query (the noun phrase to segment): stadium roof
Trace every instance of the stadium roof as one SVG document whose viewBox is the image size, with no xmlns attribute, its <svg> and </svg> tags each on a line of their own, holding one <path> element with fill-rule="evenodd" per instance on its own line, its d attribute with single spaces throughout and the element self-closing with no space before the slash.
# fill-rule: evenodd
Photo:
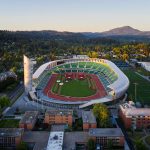
<svg viewBox="0 0 150 150">
<path fill-rule="evenodd" d="M 109 85 L 108 87 L 109 87 L 115 91 L 116 97 L 120 97 L 122 95 L 122 91 L 126 91 L 128 89 L 129 85 L 129 81 L 125 74 L 113 63 L 111 61 L 105 60 L 106 62 L 116 74 L 117 74 L 118 78 L 114 83 Z"/>
<path fill-rule="evenodd" d="M 50 132 L 50 134 L 48 142 L 47 149 L 45 150 L 62 150 L 63 144 L 64 132 Z"/>
</svg>

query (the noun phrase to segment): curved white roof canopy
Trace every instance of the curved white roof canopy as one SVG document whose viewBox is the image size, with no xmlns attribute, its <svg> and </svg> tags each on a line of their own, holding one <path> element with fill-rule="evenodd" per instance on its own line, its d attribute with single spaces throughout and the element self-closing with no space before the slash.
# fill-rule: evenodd
<svg viewBox="0 0 150 150">
<path fill-rule="evenodd" d="M 129 85 L 129 80 L 123 72 L 113 63 L 111 61 L 105 60 L 107 63 L 111 68 L 117 75 L 118 77 L 116 81 L 108 86 L 110 88 L 114 90 L 117 95 L 115 96 L 118 97 L 122 95 L 122 92 L 126 91 L 128 89 Z"/>
<path fill-rule="evenodd" d="M 49 64 L 53 63 L 53 61 L 51 62 L 49 62 L 42 65 L 37 69 L 33 75 L 33 79 L 37 79 L 43 72 L 47 67 Z"/>
</svg>

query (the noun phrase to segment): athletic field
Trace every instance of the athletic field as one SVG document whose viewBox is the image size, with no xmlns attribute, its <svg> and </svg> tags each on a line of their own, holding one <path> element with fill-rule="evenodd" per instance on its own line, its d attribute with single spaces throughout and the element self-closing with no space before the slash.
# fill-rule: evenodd
<svg viewBox="0 0 150 150">
<path fill-rule="evenodd" d="M 148 81 L 144 79 L 133 71 L 134 70 L 124 70 L 122 71 L 126 74 L 130 81 L 130 85 L 128 91 L 130 98 L 134 101 L 140 101 L 143 104 L 149 104 L 150 106 L 150 82 L 148 82 Z M 135 83 L 136 85 L 136 90 L 135 87 Z M 136 96 L 136 100 L 135 100 L 135 96 Z"/>
<path fill-rule="evenodd" d="M 63 76 L 58 76 L 57 80 L 56 80 L 52 89 L 52 93 L 53 92 L 57 94 L 65 96 L 78 97 L 85 97 L 93 95 L 96 93 L 96 88 L 95 81 L 91 80 L 93 79 L 89 77 L 82 79 L 75 78 L 71 79 L 66 79 L 63 74 Z M 63 85 L 58 85 L 61 84 L 56 82 L 60 80 L 62 83 L 63 81 Z"/>
<path fill-rule="evenodd" d="M 52 74 L 52 75 L 48 83 L 44 89 L 44 94 L 51 98 L 64 101 L 84 101 L 96 99 L 101 98 L 106 96 L 107 94 L 103 85 L 100 81 L 97 76 L 92 74 L 88 74 L 82 73 L 82 75 L 78 73 L 71 73 L 71 76 L 67 74 L 67 76 L 63 74 L 64 75 L 56 74 Z"/>
<path fill-rule="evenodd" d="M 90 96 L 96 93 L 96 90 L 94 90 L 90 88 L 89 89 L 89 85 L 87 79 L 81 80 L 75 79 L 77 80 L 69 80 L 69 81 L 64 83 L 64 86 L 63 84 L 60 91 L 60 95 L 68 96 L 77 97 L 83 97 Z"/>
</svg>

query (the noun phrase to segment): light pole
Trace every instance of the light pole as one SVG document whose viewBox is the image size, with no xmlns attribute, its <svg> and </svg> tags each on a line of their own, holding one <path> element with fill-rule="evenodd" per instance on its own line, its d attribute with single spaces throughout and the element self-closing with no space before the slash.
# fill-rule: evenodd
<svg viewBox="0 0 150 150">
<path fill-rule="evenodd" d="M 138 83 L 133 83 L 135 86 L 135 102 L 137 99 L 137 87 Z"/>
</svg>

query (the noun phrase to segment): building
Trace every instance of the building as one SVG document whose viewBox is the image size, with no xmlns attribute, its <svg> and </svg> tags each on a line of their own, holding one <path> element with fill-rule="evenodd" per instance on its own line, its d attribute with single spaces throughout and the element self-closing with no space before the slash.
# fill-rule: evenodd
<svg viewBox="0 0 150 150">
<path fill-rule="evenodd" d="M 6 72 L 0 73 L 0 82 L 1 82 L 8 79 L 8 78 L 12 78 L 16 80 L 17 79 L 17 75 L 13 72 L 12 71 L 8 71 Z"/>
<path fill-rule="evenodd" d="M 26 111 L 22 119 L 21 119 L 19 123 L 19 127 L 22 128 L 29 130 L 32 130 L 33 129 L 38 118 L 38 113 L 39 115 L 38 111 Z"/>
<path fill-rule="evenodd" d="M 145 128 L 149 126 L 150 126 L 150 108 L 137 108 L 134 104 L 134 103 L 129 102 L 131 103 L 127 103 L 120 105 L 119 111 L 119 115 L 123 122 L 125 127 L 125 128 L 129 129 L 127 128 L 139 129 L 144 127 Z"/>
<path fill-rule="evenodd" d="M 112 142 L 113 146 L 123 147 L 124 146 L 124 142 L 125 142 L 124 136 L 120 128 L 93 128 L 89 129 L 89 137 L 93 139 L 96 143 L 96 144 L 100 144 L 103 148 L 107 147 L 110 141 Z"/>
<path fill-rule="evenodd" d="M 50 134 L 47 146 L 46 150 L 62 150 L 63 148 L 63 144 L 64 132 L 50 132 Z"/>
<path fill-rule="evenodd" d="M 65 110 L 61 111 L 55 110 L 49 110 L 45 113 L 45 117 L 44 122 L 48 124 L 67 124 L 71 126 L 72 126 L 73 119 L 72 114 L 73 116 L 73 112 L 71 111 Z"/>
<path fill-rule="evenodd" d="M 34 93 L 32 95 L 36 93 L 33 99 L 34 101 L 47 107 L 51 107 L 61 109 L 74 109 L 81 108 L 79 109 L 85 108 L 89 106 L 91 106 L 96 103 L 107 103 L 117 102 L 117 100 L 121 100 L 124 95 L 126 92 L 129 86 L 129 81 L 126 75 L 112 62 L 108 60 L 104 59 L 93 58 L 89 58 L 85 56 L 81 56 L 77 57 L 75 55 L 75 57 L 67 59 L 62 59 L 48 62 L 43 64 L 34 72 L 33 77 L 33 89 L 35 89 Z M 100 95 L 98 94 L 96 99 L 95 95 L 87 97 L 77 97 L 63 96 L 59 94 L 55 95 L 49 90 L 54 80 L 53 75 L 58 74 L 65 74 L 66 72 L 71 73 L 77 73 L 81 72 L 87 74 L 96 75 L 97 81 L 96 83 L 100 83 L 104 86 L 101 86 L 97 85 L 97 88 L 101 88 L 104 92 L 101 92 Z"/>
<path fill-rule="evenodd" d="M 11 150 L 16 148 L 16 147 L 21 141 L 23 133 L 24 130 L 20 128 L 0 128 L 0 149 L 11 149 Z"/>
<path fill-rule="evenodd" d="M 95 117 L 92 111 L 82 111 L 82 115 L 83 125 L 83 130 L 89 130 L 89 128 L 96 128 L 97 126 L 96 118 Z"/>
<path fill-rule="evenodd" d="M 33 70 L 33 66 L 36 62 L 32 59 L 30 59 L 26 56 L 24 54 L 24 85 L 26 94 L 28 94 L 28 92 L 32 90 L 32 80 Z"/>
</svg>

